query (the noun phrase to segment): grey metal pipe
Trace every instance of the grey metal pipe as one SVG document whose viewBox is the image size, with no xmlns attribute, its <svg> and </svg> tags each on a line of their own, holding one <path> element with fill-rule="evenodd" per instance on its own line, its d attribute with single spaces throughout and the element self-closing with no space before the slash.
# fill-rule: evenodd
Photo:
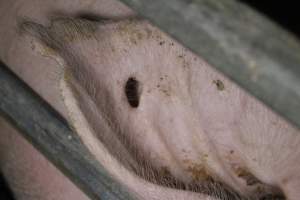
<svg viewBox="0 0 300 200">
<path fill-rule="evenodd" d="M 60 170 L 88 196 L 94 200 L 128 200 L 133 199 L 124 187 L 118 183 L 110 176 L 99 162 L 97 162 L 87 149 L 81 142 L 78 136 L 70 128 L 65 120 L 52 108 L 4 65 L 0 61 L 0 115 L 4 116 L 8 121 L 12 123 L 28 141 L 42 153 Z"/>
</svg>

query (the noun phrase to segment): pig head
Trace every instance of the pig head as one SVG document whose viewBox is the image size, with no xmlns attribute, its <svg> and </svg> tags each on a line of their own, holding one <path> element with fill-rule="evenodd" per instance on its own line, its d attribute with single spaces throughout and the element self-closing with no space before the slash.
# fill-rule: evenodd
<svg viewBox="0 0 300 200">
<path fill-rule="evenodd" d="M 61 94 L 69 115 L 69 123 L 80 136 L 83 142 L 106 169 L 140 199 L 256 199 L 284 199 L 284 196 L 291 200 L 299 199 L 300 175 L 300 136 L 297 130 L 212 68 L 203 60 L 151 25 L 146 21 L 135 17 L 119 20 L 120 19 L 54 17 L 49 25 L 43 25 L 27 20 L 20 21 L 19 26 L 20 34 L 30 40 L 34 51 L 45 56 L 55 59 L 61 67 L 59 74 Z"/>
</svg>

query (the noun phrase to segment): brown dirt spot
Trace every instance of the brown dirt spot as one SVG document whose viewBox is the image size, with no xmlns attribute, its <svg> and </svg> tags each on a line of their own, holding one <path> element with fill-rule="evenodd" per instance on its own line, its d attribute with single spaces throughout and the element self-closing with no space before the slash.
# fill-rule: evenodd
<svg viewBox="0 0 300 200">
<path fill-rule="evenodd" d="M 250 172 L 246 169 L 241 167 L 238 167 L 235 171 L 236 175 L 240 178 L 244 179 L 247 185 L 250 186 L 254 185 L 259 184 L 262 182 L 258 179 Z"/>
<path fill-rule="evenodd" d="M 161 92 L 165 94 L 167 96 L 171 96 L 171 95 L 170 91 L 166 89 L 162 89 Z"/>
<path fill-rule="evenodd" d="M 204 165 L 195 163 L 191 163 L 187 168 L 187 173 L 188 171 L 191 175 L 193 179 L 193 181 L 206 181 L 211 179 L 211 177 L 206 169 Z"/>
<path fill-rule="evenodd" d="M 216 86 L 219 91 L 223 91 L 225 88 L 225 87 L 224 83 L 220 80 L 214 80 L 213 82 Z"/>
</svg>

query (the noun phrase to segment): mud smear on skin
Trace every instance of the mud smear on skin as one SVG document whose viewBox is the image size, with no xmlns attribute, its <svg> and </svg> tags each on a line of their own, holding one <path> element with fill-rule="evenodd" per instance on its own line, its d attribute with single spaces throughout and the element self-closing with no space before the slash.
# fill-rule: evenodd
<svg viewBox="0 0 300 200">
<path fill-rule="evenodd" d="M 38 39 L 47 48 L 59 55 L 64 59 L 68 66 L 73 66 L 68 71 L 65 81 L 70 82 L 71 87 L 79 83 L 84 92 L 82 92 L 75 87 L 71 88 L 79 102 L 84 102 L 83 95 L 89 96 L 94 105 L 101 114 L 106 114 L 103 117 L 107 124 L 108 128 L 114 135 L 105 134 L 105 133 L 97 135 L 99 139 L 106 147 L 111 154 L 116 158 L 129 170 L 136 174 L 140 177 L 152 183 L 163 186 L 175 189 L 207 194 L 219 200 L 253 200 L 258 198 L 250 198 L 240 195 L 232 189 L 211 176 L 202 166 L 191 166 L 187 169 L 194 175 L 194 180 L 189 183 L 183 182 L 172 175 L 167 167 L 163 167 L 159 169 L 147 160 L 145 155 L 143 155 L 136 144 L 122 131 L 122 127 L 118 126 L 118 118 L 115 114 L 113 98 L 111 96 L 111 92 L 108 88 L 104 88 L 91 81 L 97 79 L 85 59 L 76 54 L 70 49 L 68 44 L 80 40 L 98 40 L 95 34 L 99 25 L 107 23 L 113 23 L 117 21 L 105 20 L 98 21 L 94 17 L 92 21 L 85 19 L 60 18 L 52 20 L 51 26 L 47 27 L 30 21 L 24 21 L 19 24 L 20 32 L 28 34 Z M 136 109 L 138 109 L 142 92 L 140 85 L 139 80 L 134 77 L 128 77 L 124 85 L 124 95 L 127 99 L 130 106 Z M 119 31 L 125 34 L 131 34 L 130 42 L 137 45 L 139 41 L 145 38 L 149 39 L 152 35 L 151 30 L 146 30 L 146 37 L 137 29 L 136 25 L 140 20 L 129 19 L 119 27 Z M 85 116 L 95 131 L 99 130 L 98 116 L 87 106 L 82 104 L 80 109 L 89 111 L 90 115 Z M 270 195 L 268 194 L 260 198 L 260 200 L 281 200 L 286 199 L 280 195 Z M 241 177 L 246 177 L 251 184 L 259 180 L 249 175 L 242 174 Z M 216 83 L 218 90 L 223 90 L 225 86 L 218 82 Z M 157 46 L 163 46 L 166 44 L 158 37 L 159 42 Z M 104 105 L 99 104 L 104 97 L 106 102 L 111 102 Z M 96 94 L 102 93 L 101 98 Z M 171 46 L 175 45 L 172 42 Z"/>
</svg>

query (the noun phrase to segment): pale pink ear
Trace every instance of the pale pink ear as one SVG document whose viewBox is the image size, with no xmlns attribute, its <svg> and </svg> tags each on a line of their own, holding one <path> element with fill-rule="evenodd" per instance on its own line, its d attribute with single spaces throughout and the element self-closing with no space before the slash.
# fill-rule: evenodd
<svg viewBox="0 0 300 200">
<path fill-rule="evenodd" d="M 87 20 L 87 19 L 76 18 L 64 17 L 57 17 L 52 19 L 51 18 L 51 22 L 49 26 L 45 26 L 28 20 L 23 20 L 18 26 L 21 34 L 27 34 L 31 35 L 39 40 L 46 45 L 58 51 L 62 50 L 66 46 L 70 43 L 73 43 L 74 41 L 83 40 L 93 39 L 97 30 L 99 22 Z"/>
<path fill-rule="evenodd" d="M 31 36 L 35 41 L 36 42 L 42 45 L 52 49 L 54 50 L 58 50 L 59 48 L 59 44 L 55 38 L 53 37 L 55 37 L 51 32 L 51 28 L 45 26 L 34 22 L 33 21 L 23 20 L 22 22 L 18 23 L 18 25 L 19 33 L 23 36 Z"/>
<path fill-rule="evenodd" d="M 85 19 L 65 17 L 57 17 L 52 19 L 50 25 L 46 26 L 29 20 L 21 20 L 18 24 L 19 33 L 22 35 L 32 37 L 33 41 L 37 48 L 36 49 L 39 53 L 45 56 L 53 58 L 63 65 L 65 59 L 73 59 L 72 52 L 70 46 L 75 43 L 79 41 L 96 39 L 95 34 L 98 28 L 99 22 L 92 21 Z"/>
<path fill-rule="evenodd" d="M 47 27 L 41 24 L 39 24 L 29 20 L 22 20 L 22 21 L 18 23 L 18 31 L 21 36 L 25 37 L 30 38 L 31 42 L 31 43 L 34 47 L 34 51 L 35 51 L 43 56 L 52 58 L 53 59 L 61 66 L 65 66 L 65 62 L 60 52 L 62 51 L 62 42 L 58 40 L 51 30 L 51 26 Z"/>
</svg>

